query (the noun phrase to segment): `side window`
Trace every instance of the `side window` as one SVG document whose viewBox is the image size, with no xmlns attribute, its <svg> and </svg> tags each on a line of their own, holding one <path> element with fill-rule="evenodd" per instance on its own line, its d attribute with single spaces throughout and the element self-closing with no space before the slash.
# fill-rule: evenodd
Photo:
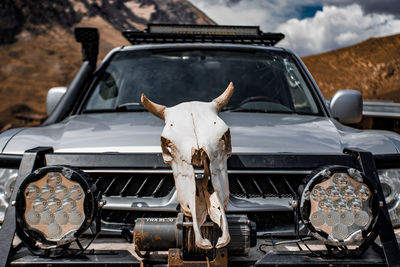
<svg viewBox="0 0 400 267">
<path fill-rule="evenodd" d="M 285 59 L 284 64 L 286 68 L 286 79 L 289 86 L 290 91 L 294 107 L 296 112 L 311 113 L 315 114 L 318 113 L 318 108 L 316 105 L 312 95 L 305 82 L 302 76 L 297 68 L 294 63 Z"/>
<path fill-rule="evenodd" d="M 101 77 L 94 91 L 93 95 L 87 105 L 87 109 L 91 110 L 102 109 L 113 109 L 117 100 L 119 93 L 119 87 L 117 83 L 118 79 L 117 80 L 118 76 L 115 71 L 108 70 L 108 72 L 104 72 Z"/>
</svg>

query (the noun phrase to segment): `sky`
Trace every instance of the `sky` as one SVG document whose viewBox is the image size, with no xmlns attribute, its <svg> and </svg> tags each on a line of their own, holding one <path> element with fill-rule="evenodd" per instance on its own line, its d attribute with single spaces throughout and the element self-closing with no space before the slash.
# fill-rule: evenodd
<svg viewBox="0 0 400 267">
<path fill-rule="evenodd" d="M 400 0 L 278 0 L 189 0 L 220 25 L 257 25 L 265 32 L 283 32 L 286 38 L 277 45 L 291 49 L 301 56 L 311 55 L 339 48 L 349 46 L 373 37 L 378 37 L 400 33 Z"/>
</svg>

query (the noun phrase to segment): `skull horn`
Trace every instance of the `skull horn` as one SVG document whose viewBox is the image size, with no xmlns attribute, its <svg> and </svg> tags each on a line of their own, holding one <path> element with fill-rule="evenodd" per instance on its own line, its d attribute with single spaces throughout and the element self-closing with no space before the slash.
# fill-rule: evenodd
<svg viewBox="0 0 400 267">
<path fill-rule="evenodd" d="M 234 86 L 232 82 L 230 82 L 230 83 L 225 91 L 218 97 L 212 101 L 216 103 L 218 112 L 220 112 L 228 103 L 230 99 L 233 94 L 234 90 Z"/>
<path fill-rule="evenodd" d="M 165 120 L 164 112 L 166 108 L 166 106 L 157 104 L 148 99 L 142 92 L 141 98 L 141 102 L 144 107 L 150 112 L 154 115 L 158 117 L 163 120 Z"/>
</svg>

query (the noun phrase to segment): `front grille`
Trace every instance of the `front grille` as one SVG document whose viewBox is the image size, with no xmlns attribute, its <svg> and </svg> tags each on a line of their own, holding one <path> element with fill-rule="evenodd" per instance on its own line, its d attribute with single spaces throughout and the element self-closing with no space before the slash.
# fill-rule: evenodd
<svg viewBox="0 0 400 267">
<path fill-rule="evenodd" d="M 167 196 L 174 188 L 174 179 L 172 174 L 168 173 L 89 173 L 94 180 L 96 185 L 101 192 L 105 196 L 136 197 L 148 197 L 159 198 Z M 229 186 L 231 195 L 238 198 L 260 198 L 273 197 L 278 198 L 285 197 L 292 198 L 305 175 L 299 174 L 254 174 L 242 173 L 238 174 L 232 173 L 229 176 Z"/>
<path fill-rule="evenodd" d="M 92 172 L 88 173 L 104 196 L 109 197 L 118 197 L 125 200 L 125 204 L 132 205 L 130 201 L 153 201 L 151 205 L 158 205 L 159 210 L 163 210 L 163 205 L 168 202 L 175 185 L 172 173 L 162 173 L 156 172 L 152 173 L 114 172 Z M 242 199 L 263 198 L 256 201 L 268 206 L 269 198 L 292 198 L 305 177 L 305 174 L 293 174 L 249 172 L 232 172 L 229 173 L 229 184 L 231 197 Z M 125 209 L 122 206 L 117 209 L 103 209 L 102 214 L 102 222 L 106 225 L 105 229 L 128 229 L 132 230 L 136 219 L 146 217 L 175 217 L 180 210 L 177 202 L 175 211 L 175 206 L 169 206 L 167 210 L 160 212 L 159 211 Z M 259 231 L 275 231 L 274 229 L 285 226 L 291 227 L 294 221 L 293 212 L 289 211 L 270 211 L 266 212 L 256 211 L 248 211 L 245 209 L 234 211 L 237 213 L 243 213 L 248 215 L 249 219 L 255 222 Z M 128 197 L 132 197 L 136 199 L 129 200 Z M 149 198 L 148 200 L 139 198 Z"/>
<path fill-rule="evenodd" d="M 174 180 L 172 174 L 158 173 L 146 174 L 148 173 L 89 173 L 90 176 L 94 181 L 97 187 L 102 193 L 104 196 L 137 197 L 148 197 L 159 198 L 167 196 L 174 188 Z"/>
</svg>

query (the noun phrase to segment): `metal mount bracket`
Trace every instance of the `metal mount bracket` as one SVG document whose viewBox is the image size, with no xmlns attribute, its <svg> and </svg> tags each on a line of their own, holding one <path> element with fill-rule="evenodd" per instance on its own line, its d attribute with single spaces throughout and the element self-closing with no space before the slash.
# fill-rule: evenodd
<svg viewBox="0 0 400 267">
<path fill-rule="evenodd" d="M 27 150 L 23 155 L 19 169 L 18 176 L 15 183 L 13 192 L 11 196 L 10 203 L 15 202 L 17 192 L 20 186 L 23 181 L 30 173 L 36 169 L 45 165 L 45 161 L 44 156 L 47 153 L 52 153 L 53 149 L 50 147 L 38 147 L 33 149 Z M 4 219 L 0 233 L 0 266 L 5 266 L 7 265 L 16 229 L 15 211 L 15 207 L 10 204 L 6 211 Z"/>
<path fill-rule="evenodd" d="M 391 221 L 386 202 L 377 171 L 372 153 L 367 151 L 362 150 L 357 148 L 346 148 L 343 153 L 354 155 L 365 175 L 370 181 L 374 187 L 378 196 L 378 198 L 381 204 L 379 208 L 378 222 L 379 234 L 381 240 L 386 261 L 389 266 L 400 266 L 400 251 Z"/>
<path fill-rule="evenodd" d="M 205 266 L 203 267 L 209 266 L 213 266 L 217 267 L 221 266 L 228 266 L 228 252 L 226 248 L 218 249 L 216 250 L 216 254 L 214 259 L 210 261 L 207 257 L 205 261 L 186 261 L 181 258 L 181 250 L 177 248 L 172 248 L 174 249 L 169 249 L 168 254 L 168 266 L 173 267 L 179 267 L 183 266 L 192 267 Z"/>
</svg>

